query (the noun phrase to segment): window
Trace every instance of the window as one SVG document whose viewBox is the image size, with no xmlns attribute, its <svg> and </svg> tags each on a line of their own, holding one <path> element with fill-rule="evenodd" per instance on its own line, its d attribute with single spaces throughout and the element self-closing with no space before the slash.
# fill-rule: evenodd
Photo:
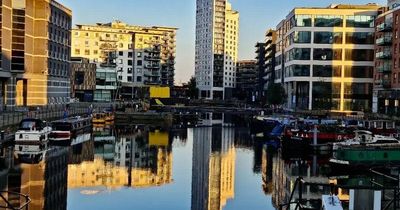
<svg viewBox="0 0 400 210">
<path fill-rule="evenodd" d="M 342 44 L 343 40 L 343 36 L 341 32 L 314 32 L 314 43 L 319 44 Z"/>
<path fill-rule="evenodd" d="M 142 82 L 142 77 L 141 76 L 137 76 L 137 82 Z"/>
<path fill-rule="evenodd" d="M 90 55 L 90 50 L 88 49 L 85 50 L 85 55 Z"/>
<path fill-rule="evenodd" d="M 128 65 L 131 66 L 133 65 L 133 61 L 132 60 L 128 60 Z"/>
<path fill-rule="evenodd" d="M 372 32 L 349 32 L 347 33 L 346 34 L 346 43 L 349 44 L 374 44 L 375 40 L 374 39 L 374 33 Z"/>
<path fill-rule="evenodd" d="M 291 22 L 291 28 L 294 27 L 310 27 L 312 22 L 312 16 L 310 15 L 296 15 L 292 17 Z"/>
<path fill-rule="evenodd" d="M 122 44 L 121 42 L 119 45 L 119 48 L 123 48 L 124 46 L 123 42 Z"/>
<path fill-rule="evenodd" d="M 307 31 L 296 31 L 291 34 L 290 35 L 290 44 L 295 43 L 311 43 L 311 32 Z"/>
<path fill-rule="evenodd" d="M 142 66 L 142 60 L 137 60 L 137 66 Z"/>
<path fill-rule="evenodd" d="M 80 49 L 75 49 L 75 53 L 76 55 L 80 55 Z"/>
<path fill-rule="evenodd" d="M 314 49 L 314 60 L 342 60 L 342 49 Z"/>
<path fill-rule="evenodd" d="M 133 56 L 133 52 L 128 52 L 128 58 L 132 58 Z"/>
<path fill-rule="evenodd" d="M 94 50 L 93 52 L 95 56 L 96 55 L 98 54 L 98 50 Z"/>
<path fill-rule="evenodd" d="M 286 61 L 299 60 L 310 60 L 310 52 L 311 52 L 310 48 L 294 48 L 287 52 Z"/>
<path fill-rule="evenodd" d="M 299 77 L 310 76 L 310 66 L 308 65 L 292 65 L 290 66 L 285 68 L 285 77 Z"/>
<path fill-rule="evenodd" d="M 132 82 L 132 76 L 128 76 L 127 79 L 128 82 Z"/>
<path fill-rule="evenodd" d="M 119 51 L 119 56 L 123 56 L 124 52 L 123 51 Z"/>
<path fill-rule="evenodd" d="M 137 73 L 140 74 L 142 73 L 142 68 L 137 68 Z"/>
<path fill-rule="evenodd" d="M 346 26 L 349 27 L 367 28 L 372 28 L 374 27 L 374 23 L 375 17 L 373 16 L 358 15 L 356 16 L 347 16 L 346 19 Z"/>
<path fill-rule="evenodd" d="M 349 61 L 374 61 L 374 50 L 358 49 L 346 49 L 346 52 L 345 59 Z"/>
<path fill-rule="evenodd" d="M 341 77 L 341 66 L 322 65 L 321 65 L 314 65 L 313 68 L 313 76 L 316 77 Z"/>
<path fill-rule="evenodd" d="M 343 18 L 342 16 L 334 15 L 317 15 L 315 18 L 315 27 L 342 27 L 343 25 Z"/>
<path fill-rule="evenodd" d="M 137 57 L 142 57 L 142 53 L 140 52 L 138 52 L 137 55 Z"/>
<path fill-rule="evenodd" d="M 123 64 L 123 59 L 119 59 L 119 64 Z"/>
<path fill-rule="evenodd" d="M 344 76 L 346 77 L 359 78 L 373 78 L 373 67 L 369 66 L 345 66 Z"/>
<path fill-rule="evenodd" d="M 130 74 L 134 73 L 133 72 L 132 68 L 128 68 L 128 73 Z"/>
</svg>

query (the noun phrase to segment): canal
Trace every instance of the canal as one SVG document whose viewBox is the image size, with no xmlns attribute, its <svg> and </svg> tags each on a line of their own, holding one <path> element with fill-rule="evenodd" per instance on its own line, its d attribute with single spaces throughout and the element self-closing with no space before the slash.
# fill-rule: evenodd
<svg viewBox="0 0 400 210">
<path fill-rule="evenodd" d="M 175 128 L 137 126 L 123 129 L 116 129 L 111 126 L 94 127 L 92 132 L 81 134 L 66 145 L 52 145 L 39 156 L 24 160 L 15 159 L 13 152 L 14 146 L 3 146 L 0 153 L 0 189 L 29 195 L 32 200 L 29 206 L 29 210 L 85 210 L 89 209 L 102 210 L 116 209 L 215 210 L 270 210 L 277 209 L 280 204 L 287 202 L 296 180 L 300 175 L 307 182 L 314 183 L 303 187 L 303 198 L 312 200 L 309 205 L 320 199 L 322 194 L 329 194 L 332 185 L 340 185 L 335 191 L 342 200 L 353 200 L 353 202 L 345 202 L 343 206 L 355 205 L 359 207 L 354 209 L 372 209 L 377 190 L 388 200 L 396 193 L 394 187 L 396 183 L 371 173 L 357 172 L 338 173 L 329 166 L 329 154 L 304 154 L 298 151 L 284 151 L 278 148 L 267 140 L 252 137 L 248 128 L 223 127 Z M 2 195 L 14 206 L 19 206 L 24 200 L 4 191 Z M 378 181 L 382 188 L 376 188 L 377 184 L 372 184 L 371 180 Z M 391 167 L 389 173 L 398 172 L 398 168 Z M 0 205 L 5 205 L 1 199 Z"/>
</svg>

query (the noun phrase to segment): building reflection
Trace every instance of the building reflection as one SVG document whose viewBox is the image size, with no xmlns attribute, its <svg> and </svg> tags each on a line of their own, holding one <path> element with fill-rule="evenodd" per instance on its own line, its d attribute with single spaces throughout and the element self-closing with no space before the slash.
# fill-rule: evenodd
<svg viewBox="0 0 400 210">
<path fill-rule="evenodd" d="M 235 130 L 231 128 L 204 127 L 195 129 L 194 128 L 192 176 L 192 210 L 222 210 L 228 200 L 234 198 L 235 166 L 236 153 L 234 144 L 235 134 Z"/>
<path fill-rule="evenodd" d="M 325 156 L 306 156 L 308 155 L 302 156 L 294 153 L 283 153 L 282 150 L 275 151 L 264 145 L 262 155 L 262 168 L 263 188 L 265 193 L 272 196 L 272 201 L 275 208 L 279 208 L 280 204 L 288 203 L 290 195 L 294 188 L 297 177 L 302 177 L 306 183 L 312 183 L 303 187 L 303 199 L 313 201 L 319 201 L 322 195 L 329 195 L 331 191 L 329 184 L 333 182 L 328 177 L 330 170 L 328 163 L 329 159 L 329 155 Z M 338 194 L 339 198 L 348 198 L 348 190 L 339 189 Z M 296 192 L 293 199 L 298 200 L 299 196 L 298 192 Z"/>
<path fill-rule="evenodd" d="M 67 148 L 56 147 L 58 148 L 52 148 L 42 152 L 40 161 L 34 162 L 36 161 L 17 162 L 21 160 L 16 159 L 14 164 L 9 171 L 7 178 L 7 184 L 6 191 L 15 192 L 27 195 L 29 195 L 31 202 L 29 205 L 29 210 L 65 210 L 67 207 L 67 177 L 68 173 L 67 169 L 68 159 L 68 152 Z M 5 193 L 6 199 L 15 207 L 19 207 L 25 203 L 25 199 L 16 195 Z"/>
<path fill-rule="evenodd" d="M 138 129 L 130 132 L 119 133 L 116 141 L 109 136 L 105 136 L 107 132 L 96 133 L 94 138 L 95 146 L 94 160 L 84 161 L 78 164 L 70 164 L 68 167 L 69 172 L 68 183 L 69 188 L 107 187 L 109 190 L 124 187 L 131 187 L 136 188 L 157 186 L 172 183 L 172 141 L 167 132 L 157 130 L 153 131 Z M 115 135 L 112 131 L 108 135 Z"/>
</svg>

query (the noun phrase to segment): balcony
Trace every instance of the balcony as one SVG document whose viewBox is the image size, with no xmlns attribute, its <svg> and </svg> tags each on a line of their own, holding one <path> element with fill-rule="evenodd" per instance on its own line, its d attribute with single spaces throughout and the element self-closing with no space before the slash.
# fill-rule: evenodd
<svg viewBox="0 0 400 210">
<path fill-rule="evenodd" d="M 161 59 L 161 57 L 159 56 L 144 56 L 144 60 L 149 61 L 157 61 Z"/>
<path fill-rule="evenodd" d="M 144 68 L 151 69 L 159 69 L 160 67 L 160 65 L 156 64 L 158 65 L 152 64 L 154 65 L 149 64 L 144 66 L 146 67 Z"/>
<path fill-rule="evenodd" d="M 100 37 L 100 41 L 109 42 L 118 42 L 119 41 L 118 38 L 114 37 L 110 37 L 102 36 Z"/>
<path fill-rule="evenodd" d="M 376 54 L 376 58 L 379 59 L 384 60 L 393 58 L 392 57 L 392 55 L 390 51 L 380 51 L 382 52 L 377 52 Z"/>
<path fill-rule="evenodd" d="M 382 65 L 377 67 L 377 72 L 380 73 L 390 73 L 392 70 L 392 65 L 390 64 L 386 64 L 388 65 Z"/>
<path fill-rule="evenodd" d="M 380 32 L 385 32 L 392 31 L 393 26 L 392 28 L 393 23 L 391 22 L 387 22 L 383 23 L 377 26 L 377 31 Z"/>
<path fill-rule="evenodd" d="M 382 88 L 391 88 L 391 79 L 389 78 L 384 78 L 386 79 L 376 80 L 375 81 L 375 86 L 379 88 L 379 87 Z"/>
<path fill-rule="evenodd" d="M 391 45 L 392 43 L 392 36 L 386 36 L 376 39 L 376 44 L 379 46 L 384 46 Z"/>
</svg>

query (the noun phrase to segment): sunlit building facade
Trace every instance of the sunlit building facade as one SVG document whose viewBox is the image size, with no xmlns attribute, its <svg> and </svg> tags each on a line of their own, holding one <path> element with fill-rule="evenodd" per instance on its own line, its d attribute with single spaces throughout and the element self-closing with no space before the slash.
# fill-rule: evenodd
<svg viewBox="0 0 400 210">
<path fill-rule="evenodd" d="M 226 0 L 197 0 L 196 19 L 196 36 L 195 59 L 195 76 L 200 98 L 215 99 L 227 99 L 231 98 L 235 87 L 236 79 L 236 65 L 238 54 L 239 20 L 239 12 L 232 10 L 231 4 Z"/>
<path fill-rule="evenodd" d="M 69 66 L 70 54 L 70 46 L 71 42 L 70 35 L 72 11 L 54 0 L 11 0 L 11 1 L 0 1 L 0 13 L 1 17 L 0 21 L 1 29 L 0 41 L 1 45 L 0 64 L 1 104 L 11 108 L 17 106 L 29 106 L 53 104 L 60 104 L 69 102 L 70 94 Z"/>
<path fill-rule="evenodd" d="M 222 128 L 222 134 L 219 128 L 204 127 L 204 128 L 195 129 L 193 135 L 193 153 L 192 176 L 192 199 L 191 210 L 222 210 L 228 200 L 234 198 L 235 166 L 236 154 L 234 144 L 235 133 L 234 129 L 228 128 Z"/>
<path fill-rule="evenodd" d="M 99 23 L 95 25 L 77 25 L 72 31 L 72 56 L 88 58 L 92 62 L 97 64 L 99 69 L 104 68 L 113 68 L 116 70 L 118 83 L 121 88 L 119 95 L 126 96 L 131 96 L 133 92 L 131 87 L 140 87 L 148 85 L 157 85 L 174 86 L 175 63 L 176 43 L 176 34 L 177 28 L 156 26 L 152 27 L 136 26 L 129 25 L 120 21 L 114 21 L 110 23 Z"/>
<path fill-rule="evenodd" d="M 277 44 L 275 74 L 275 83 L 281 83 L 282 81 L 287 93 L 287 100 L 286 107 L 290 109 L 312 110 L 321 109 L 341 112 L 352 111 L 371 111 L 372 105 L 373 72 L 374 64 L 374 22 L 380 8 L 377 4 L 355 5 L 342 5 L 331 5 L 325 8 L 295 8 L 277 27 Z"/>
</svg>

